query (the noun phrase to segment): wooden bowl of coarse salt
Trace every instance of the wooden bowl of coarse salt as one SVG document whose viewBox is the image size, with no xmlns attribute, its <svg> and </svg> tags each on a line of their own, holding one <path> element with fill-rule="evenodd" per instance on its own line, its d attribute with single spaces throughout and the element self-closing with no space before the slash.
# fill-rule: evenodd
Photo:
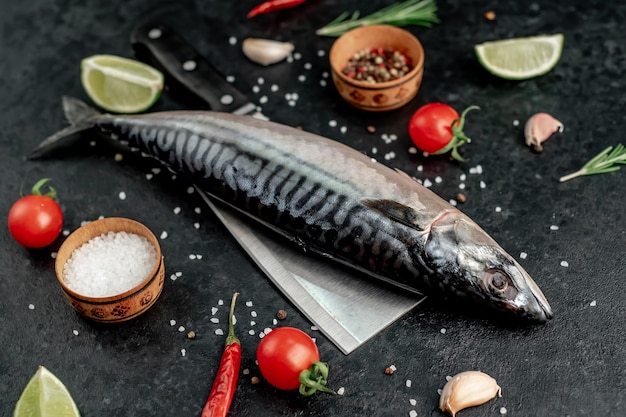
<svg viewBox="0 0 626 417">
<path fill-rule="evenodd" d="M 70 234 L 59 249 L 55 264 L 55 272 L 65 296 L 73 307 L 86 318 L 100 322 L 112 323 L 125 321 L 138 316 L 152 306 L 161 293 L 164 282 L 164 264 L 158 240 L 148 228 L 139 222 L 125 218 L 104 218 L 86 224 Z"/>
</svg>

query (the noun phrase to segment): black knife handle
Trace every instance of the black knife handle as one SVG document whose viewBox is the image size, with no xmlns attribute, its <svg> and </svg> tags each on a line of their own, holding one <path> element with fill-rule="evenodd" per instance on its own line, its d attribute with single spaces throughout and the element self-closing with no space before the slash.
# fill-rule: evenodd
<svg viewBox="0 0 626 417">
<path fill-rule="evenodd" d="M 173 30 L 161 22 L 145 23 L 136 28 L 131 35 L 131 43 L 138 58 L 154 66 L 163 72 L 165 77 L 186 89 L 188 93 L 208 104 L 211 110 L 234 113 L 246 114 L 256 108 L 243 93 L 226 81 L 225 77 L 183 38 Z"/>
</svg>

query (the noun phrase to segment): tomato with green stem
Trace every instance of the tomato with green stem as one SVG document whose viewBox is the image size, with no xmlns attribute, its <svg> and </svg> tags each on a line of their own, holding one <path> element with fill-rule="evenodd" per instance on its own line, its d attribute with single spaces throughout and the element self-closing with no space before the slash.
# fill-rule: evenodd
<svg viewBox="0 0 626 417">
<path fill-rule="evenodd" d="M 63 223 L 63 214 L 59 205 L 56 200 L 56 191 L 53 187 L 47 186 L 48 192 L 44 195 L 41 189 L 50 179 L 46 178 L 39 181 L 33 186 L 31 195 L 24 196 L 15 202 L 11 208 L 8 215 L 8 225 L 10 233 L 15 240 L 20 244 L 29 248 L 40 248 L 48 246 L 57 238 L 61 231 Z"/>
<path fill-rule="evenodd" d="M 463 131 L 466 115 L 469 111 L 479 109 L 479 107 L 471 105 L 467 108 L 459 115 L 457 111 L 447 104 L 435 102 L 427 104 L 419 108 L 412 116 L 409 123 L 409 134 L 414 144 L 420 149 L 431 154 L 442 154 L 450 152 L 453 159 L 460 161 L 464 161 L 457 149 L 464 144 L 472 141 L 467 137 Z"/>
<path fill-rule="evenodd" d="M 314 340 L 302 330 L 291 327 L 279 327 L 264 336 L 259 345 L 256 353 L 258 365 L 263 376 L 272 386 L 282 390 L 290 390 L 299 389 L 300 394 L 308 397 L 318 391 L 334 394 L 334 392 L 325 386 L 327 381 L 328 373 L 328 365 L 320 361 L 319 352 Z"/>
</svg>

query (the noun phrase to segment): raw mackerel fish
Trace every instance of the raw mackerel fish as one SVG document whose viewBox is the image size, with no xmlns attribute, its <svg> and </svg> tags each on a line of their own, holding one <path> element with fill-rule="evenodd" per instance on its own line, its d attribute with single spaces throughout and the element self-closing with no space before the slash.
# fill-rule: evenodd
<svg viewBox="0 0 626 417">
<path fill-rule="evenodd" d="M 463 298 L 515 317 L 541 322 L 553 317 L 552 309 L 539 288 L 527 272 L 469 217 L 405 174 L 390 168 L 349 147 L 332 140 L 286 126 L 245 116 L 206 111 L 171 111 L 128 116 L 101 114 L 77 99 L 65 97 L 63 103 L 66 116 L 71 125 L 42 142 L 30 156 L 37 157 L 83 131 L 95 130 L 157 159 L 174 171 L 187 175 L 193 183 L 208 194 L 230 205 L 284 236 L 304 250 L 316 253 L 393 284 L 425 293 Z"/>
</svg>

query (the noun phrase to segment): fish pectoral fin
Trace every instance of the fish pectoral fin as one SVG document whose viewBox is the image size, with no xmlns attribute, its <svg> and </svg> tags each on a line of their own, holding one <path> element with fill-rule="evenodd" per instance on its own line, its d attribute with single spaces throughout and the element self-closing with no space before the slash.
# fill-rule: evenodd
<svg viewBox="0 0 626 417">
<path fill-rule="evenodd" d="M 421 231 L 425 229 L 420 225 L 420 216 L 413 208 L 395 201 L 387 199 L 365 199 L 360 202 L 367 207 L 372 209 L 391 219 L 407 226 Z"/>
</svg>

